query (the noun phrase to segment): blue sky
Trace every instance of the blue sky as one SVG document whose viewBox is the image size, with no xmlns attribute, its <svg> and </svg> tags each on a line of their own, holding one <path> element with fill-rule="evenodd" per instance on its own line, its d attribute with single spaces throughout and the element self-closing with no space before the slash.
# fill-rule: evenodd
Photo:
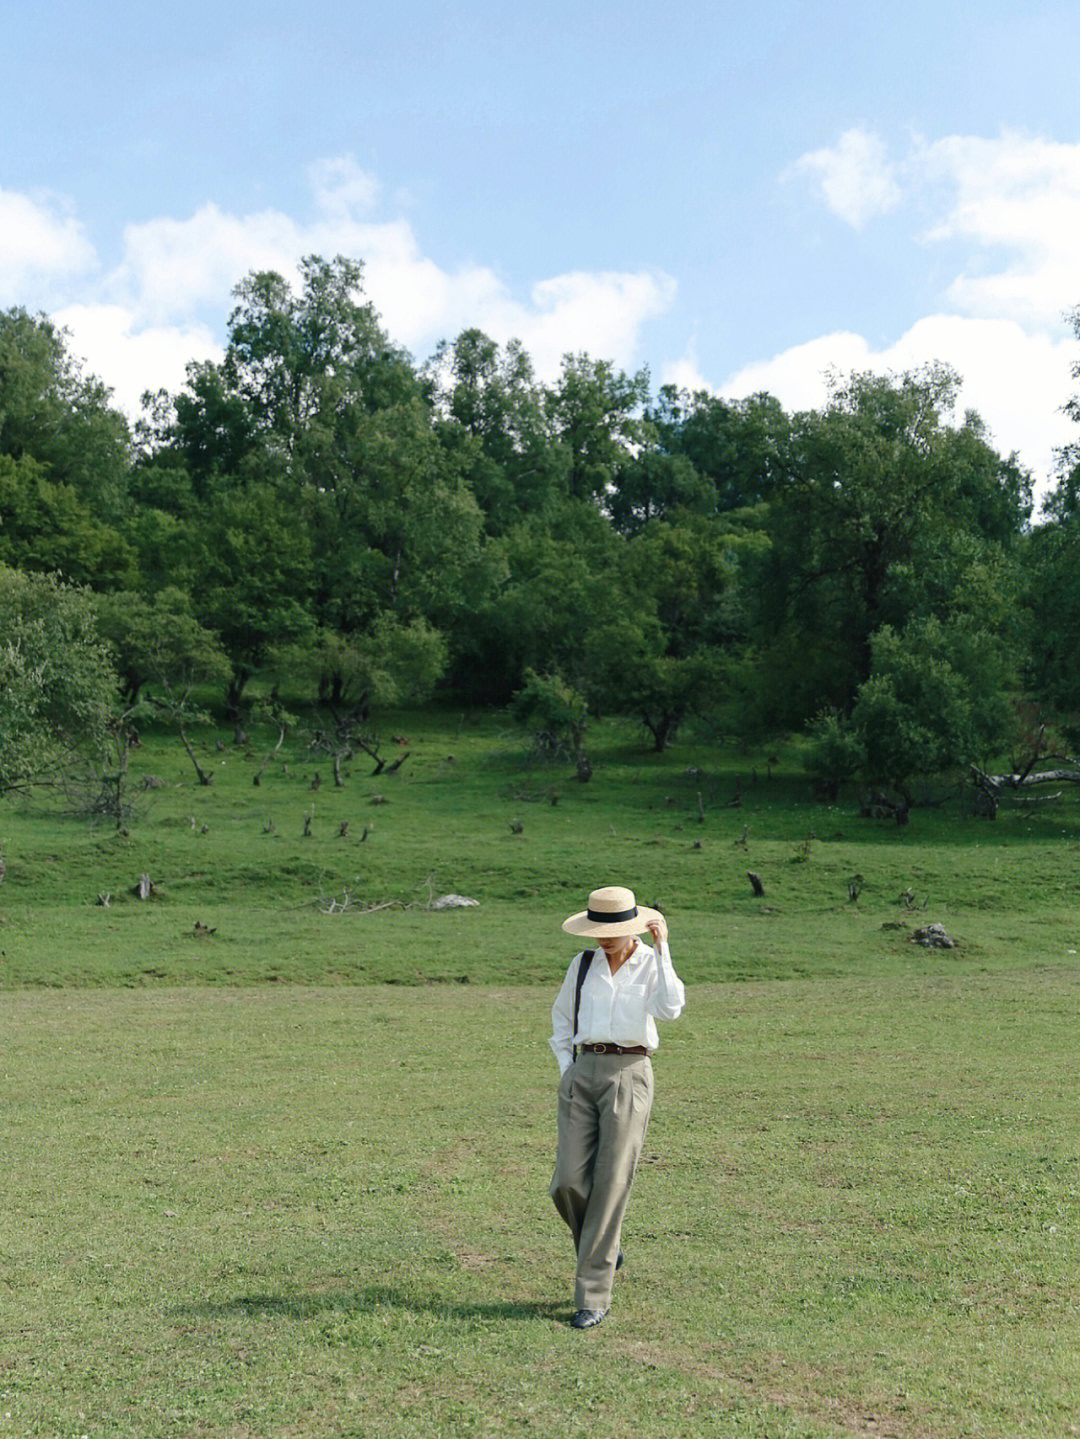
<svg viewBox="0 0 1080 1439">
<path fill-rule="evenodd" d="M 1073 3 L 809 3 L 792 0 L 654 6 L 557 0 L 544 6 L 407 0 L 392 7 L 330 1 L 149 5 L 13 2 L 0 45 L 0 303 L 48 311 L 69 327 L 73 347 L 132 410 L 142 388 L 180 385 L 185 360 L 214 354 L 223 342 L 232 286 L 252 267 L 288 270 L 302 253 L 353 253 L 366 261 L 368 291 L 394 337 L 423 360 L 439 340 L 475 323 L 499 339 L 521 337 L 543 375 L 554 375 L 563 352 L 580 349 L 668 380 L 734 397 L 767 387 L 791 408 L 822 402 L 827 369 L 902 369 L 941 358 L 965 377 L 962 404 L 979 409 L 1003 451 L 1016 449 L 1041 481 L 1074 428 L 1061 415 L 1080 348 L 1062 314 L 1080 304 L 1080 14 Z"/>
</svg>

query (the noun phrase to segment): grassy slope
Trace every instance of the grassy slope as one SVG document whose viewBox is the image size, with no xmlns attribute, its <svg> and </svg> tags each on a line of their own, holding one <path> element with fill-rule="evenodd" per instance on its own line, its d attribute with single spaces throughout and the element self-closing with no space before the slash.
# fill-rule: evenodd
<svg viewBox="0 0 1080 1439">
<path fill-rule="evenodd" d="M 593 740 L 599 773 L 590 786 L 529 766 L 492 716 L 475 725 L 430 715 L 398 719 L 413 754 L 399 775 L 376 781 L 357 763 L 345 790 L 310 789 L 314 765 L 299 745 L 254 788 L 251 760 L 204 737 L 217 780 L 200 790 L 175 742 L 148 735 L 135 769 L 166 779 L 126 836 L 8 804 L 0 815 L 7 877 L 0 894 L 0 1134 L 0 1433 L 166 1436 L 505 1434 L 838 1436 L 1063 1435 L 1080 1429 L 1080 1322 L 1076 1294 L 1080 1152 L 1075 1135 L 1078 808 L 1066 802 L 983 824 L 946 809 L 917 812 L 906 832 L 811 804 L 795 769 L 765 778 L 766 759 L 692 747 L 643 761 L 633 733 L 606 725 Z M 557 922 L 602 880 L 625 880 L 668 911 L 691 1004 L 658 1058 L 658 1105 L 626 1235 L 630 1259 L 610 1322 L 586 1337 L 568 1330 L 571 1257 L 546 1195 L 553 1137 L 553 1063 L 544 1045 L 550 995 L 572 948 Z M 360 908 L 453 890 L 481 900 L 465 912 Z M 962 947 L 948 954 L 911 945 L 910 928 L 931 918 L 945 923 Z M 143 904 L 125 893 L 147 870 L 161 895 Z M 348 888 L 355 907 L 329 916 L 315 902 Z M 752 898 L 745 871 L 764 877 L 767 899 Z M 854 905 L 846 881 L 857 871 L 865 883 Z M 739 774 L 744 804 L 728 807 Z"/>
<path fill-rule="evenodd" d="M 330 772 L 295 742 L 256 789 L 250 781 L 262 754 L 257 740 L 250 759 L 220 736 L 203 734 L 204 760 L 216 770 L 213 787 L 201 788 L 176 741 L 150 734 L 132 762 L 135 782 L 156 774 L 166 786 L 147 793 L 127 836 L 8 805 L 0 813 L 7 877 L 0 894 L 0 986 L 290 980 L 307 982 L 550 981 L 568 957 L 557 923 L 595 883 L 624 880 L 671 915 L 681 962 L 690 981 L 842 974 L 935 973 L 943 960 L 910 944 L 910 929 L 933 918 L 956 934 L 965 964 L 993 969 L 1065 961 L 1080 939 L 1076 915 L 1080 814 L 1071 799 L 986 822 L 961 817 L 958 805 L 916 812 L 909 829 L 859 820 L 848 806 L 813 805 L 796 766 L 767 778 L 766 757 L 685 745 L 665 757 L 643 756 L 638 735 L 622 726 L 599 726 L 593 740 L 598 776 L 582 787 L 561 770 L 528 767 L 517 738 L 500 733 L 498 716 L 401 716 L 411 755 L 398 775 L 371 779 L 368 758 L 353 763 L 346 787 L 310 789 L 315 768 Z M 415 906 L 450 890 L 480 900 L 476 910 L 433 914 Z M 127 892 L 144 871 L 159 885 L 160 898 L 141 904 Z M 352 912 L 324 915 L 317 900 L 342 899 L 349 891 Z M 764 877 L 767 898 L 755 901 L 746 878 L 748 868 Z M 903 890 L 914 890 L 919 908 L 907 913 L 897 901 Z M 846 882 L 863 875 L 862 894 L 850 904 Z M 102 890 L 115 896 L 108 910 L 94 905 Z M 211 938 L 195 938 L 195 922 L 216 930 Z M 313 838 L 303 837 L 304 817 L 313 810 Z M 728 803 L 741 781 L 742 806 Z"/>
</svg>

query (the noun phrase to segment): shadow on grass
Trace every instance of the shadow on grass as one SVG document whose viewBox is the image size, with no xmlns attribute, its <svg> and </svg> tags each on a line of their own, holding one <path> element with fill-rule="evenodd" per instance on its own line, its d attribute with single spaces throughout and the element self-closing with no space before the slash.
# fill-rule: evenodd
<svg viewBox="0 0 1080 1439">
<path fill-rule="evenodd" d="M 247 1294 L 217 1303 L 208 1302 L 178 1306 L 173 1311 L 174 1315 L 188 1318 L 221 1319 L 232 1317 L 277 1317 L 299 1320 L 308 1320 L 335 1311 L 347 1314 L 367 1313 L 386 1308 L 395 1308 L 415 1313 L 426 1313 L 452 1320 L 527 1320 L 568 1318 L 570 1311 L 565 1302 L 535 1302 L 508 1300 L 460 1303 L 435 1296 L 424 1298 L 387 1286 L 376 1286 L 361 1290 L 292 1294 Z"/>
</svg>

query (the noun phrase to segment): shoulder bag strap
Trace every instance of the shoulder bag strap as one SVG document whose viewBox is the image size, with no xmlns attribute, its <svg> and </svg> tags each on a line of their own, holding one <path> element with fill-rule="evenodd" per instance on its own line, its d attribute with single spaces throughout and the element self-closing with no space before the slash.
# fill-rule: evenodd
<svg viewBox="0 0 1080 1439">
<path fill-rule="evenodd" d="M 572 1038 L 577 1035 L 581 995 L 583 985 L 595 952 L 594 950 L 584 950 L 581 955 L 576 981 Z M 576 1061 L 577 1048 L 575 1043 L 573 1047 L 573 1057 Z"/>
</svg>

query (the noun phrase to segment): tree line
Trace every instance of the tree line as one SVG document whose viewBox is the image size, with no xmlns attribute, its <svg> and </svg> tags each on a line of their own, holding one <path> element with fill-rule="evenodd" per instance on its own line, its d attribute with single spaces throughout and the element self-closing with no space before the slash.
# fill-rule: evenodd
<svg viewBox="0 0 1080 1439">
<path fill-rule="evenodd" d="M 1080 443 L 1065 449 L 1046 512 L 1033 520 L 1031 478 L 1013 456 L 1001 456 L 976 413 L 954 418 L 959 376 L 937 363 L 897 376 L 835 376 L 823 408 L 790 414 L 768 393 L 734 401 L 664 386 L 585 354 L 566 355 L 556 381 L 541 383 L 525 350 L 469 328 L 421 365 L 390 338 L 364 294 L 360 262 L 309 256 L 294 287 L 274 272 L 253 272 L 237 287 L 223 359 L 191 363 L 179 392 L 146 395 L 143 417 L 132 429 L 49 320 L 16 307 L 0 314 L 0 791 L 30 781 L 86 735 L 106 735 L 117 714 L 149 701 L 182 718 L 194 686 L 214 685 L 237 724 L 251 713 L 249 682 L 257 674 L 317 702 L 346 725 L 364 726 L 380 704 L 419 701 L 442 689 L 475 703 L 505 704 L 580 754 L 590 715 L 633 714 L 658 751 L 696 714 L 743 740 L 806 731 L 808 765 L 824 795 L 851 778 L 906 796 L 915 777 L 993 761 L 1042 725 L 1074 744 L 1080 731 Z"/>
</svg>

